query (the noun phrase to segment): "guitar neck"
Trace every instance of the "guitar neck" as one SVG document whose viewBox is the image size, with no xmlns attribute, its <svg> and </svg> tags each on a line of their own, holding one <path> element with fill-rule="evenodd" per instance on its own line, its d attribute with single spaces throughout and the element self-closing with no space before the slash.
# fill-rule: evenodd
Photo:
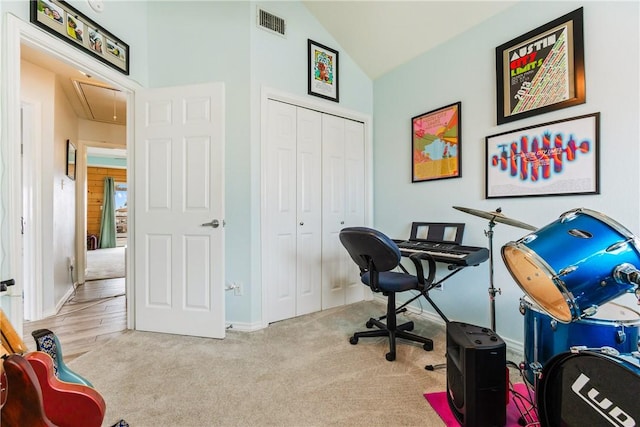
<svg viewBox="0 0 640 427">
<path fill-rule="evenodd" d="M 0 309 L 0 341 L 3 348 L 9 353 L 24 353 L 28 351 L 27 347 L 19 334 L 15 330 L 2 309 Z"/>
</svg>

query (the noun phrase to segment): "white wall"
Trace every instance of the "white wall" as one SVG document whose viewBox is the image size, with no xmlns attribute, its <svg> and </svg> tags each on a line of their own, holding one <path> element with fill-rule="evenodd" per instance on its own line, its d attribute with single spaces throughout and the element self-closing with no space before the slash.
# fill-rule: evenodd
<svg viewBox="0 0 640 427">
<path fill-rule="evenodd" d="M 587 103 L 581 105 L 497 126 L 496 119 L 495 47 L 580 7 L 578 2 L 521 2 L 484 23 L 421 56 L 375 81 L 374 86 L 375 113 L 374 156 L 375 226 L 393 237 L 408 237 L 411 221 L 446 221 L 467 223 L 464 244 L 487 247 L 488 220 L 454 210 L 453 205 L 488 211 L 501 207 L 506 216 L 539 227 L 553 222 L 565 211 L 578 207 L 594 209 L 616 220 L 635 233 L 639 233 L 638 194 L 639 68 L 639 6 L 637 2 L 584 2 L 584 20 Z M 594 112 L 601 112 L 600 147 L 600 195 L 490 199 L 484 199 L 484 138 L 489 135 Z M 462 178 L 411 184 L 411 117 L 457 101 L 462 101 Z M 467 269 L 445 282 L 443 292 L 433 291 L 432 297 L 449 319 L 490 326 L 488 287 L 489 281 L 489 261 L 477 267 Z M 518 310 L 523 293 L 510 276 L 500 256 L 500 249 L 505 243 L 523 237 L 528 231 L 499 223 L 494 230 L 494 285 L 503 291 L 496 299 L 496 330 L 504 339 L 523 343 L 523 317 Z"/>
<path fill-rule="evenodd" d="M 41 219 L 43 241 L 41 250 L 42 256 L 43 309 L 45 315 L 55 314 L 57 304 L 61 303 L 73 284 L 67 268 L 67 257 L 74 255 L 75 229 L 75 182 L 66 177 L 66 140 L 77 141 L 77 118 L 54 74 L 28 62 L 22 61 L 21 91 L 22 97 L 27 103 L 39 103 L 42 107 L 41 133 L 37 140 L 40 144 L 36 149 L 40 153 L 36 156 L 40 162 L 35 168 L 40 176 L 41 199 L 38 206 L 42 213 Z"/>
</svg>

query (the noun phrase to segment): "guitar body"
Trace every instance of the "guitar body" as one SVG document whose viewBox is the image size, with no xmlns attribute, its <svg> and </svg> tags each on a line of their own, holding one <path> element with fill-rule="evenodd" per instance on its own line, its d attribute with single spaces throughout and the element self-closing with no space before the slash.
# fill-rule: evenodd
<svg viewBox="0 0 640 427">
<path fill-rule="evenodd" d="M 54 373 L 61 381 L 66 382 L 82 384 L 92 387 L 94 386 L 86 379 L 69 369 L 64 362 L 62 354 L 62 349 L 59 341 L 56 335 L 51 331 L 47 329 L 39 329 L 31 333 L 35 340 L 37 349 L 38 350 L 47 353 L 53 360 Z"/>
<path fill-rule="evenodd" d="M 0 426 L 5 427 L 56 427 L 46 415 L 43 404 L 43 399 L 37 376 L 29 363 L 19 354 L 10 354 L 3 359 L 4 375 L 0 376 L 0 387 L 6 390 L 6 401 L 1 410 L 0 417 Z"/>
<path fill-rule="evenodd" d="M 52 357 L 43 352 L 37 351 L 26 354 L 25 358 L 33 369 L 41 388 L 46 416 L 55 424 L 60 427 L 100 427 L 105 416 L 106 405 L 101 395 L 93 388 L 86 385 L 61 381 L 55 376 Z"/>
</svg>

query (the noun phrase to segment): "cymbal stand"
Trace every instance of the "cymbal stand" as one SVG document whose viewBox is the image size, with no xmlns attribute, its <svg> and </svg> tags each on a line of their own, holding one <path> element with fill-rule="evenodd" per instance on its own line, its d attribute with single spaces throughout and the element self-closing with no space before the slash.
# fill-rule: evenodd
<svg viewBox="0 0 640 427">
<path fill-rule="evenodd" d="M 495 305 L 495 298 L 496 294 L 501 294 L 501 289 L 496 289 L 494 286 L 494 275 L 493 252 L 493 228 L 495 227 L 496 223 L 492 217 L 489 222 L 489 231 L 485 230 L 485 236 L 487 236 L 489 241 L 489 286 L 488 290 L 490 302 L 491 329 L 496 333 Z"/>
</svg>

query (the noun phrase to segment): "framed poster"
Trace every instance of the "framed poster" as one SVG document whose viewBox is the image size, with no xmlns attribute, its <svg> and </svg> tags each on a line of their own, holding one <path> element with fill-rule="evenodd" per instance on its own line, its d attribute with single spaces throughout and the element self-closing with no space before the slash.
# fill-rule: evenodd
<svg viewBox="0 0 640 427">
<path fill-rule="evenodd" d="M 308 94 L 316 96 L 336 102 L 339 102 L 339 65 L 338 61 L 339 55 L 337 51 L 309 39 L 308 42 Z"/>
<path fill-rule="evenodd" d="M 414 117 L 411 121 L 412 131 L 412 182 L 418 182 L 461 177 L 461 101 Z"/>
<path fill-rule="evenodd" d="M 485 190 L 487 199 L 494 198 L 590 194 L 599 194 L 599 123 L 600 113 L 591 114 L 537 125 L 486 137 L 485 157 L 486 179 Z"/>
<path fill-rule="evenodd" d="M 583 30 L 583 7 L 523 35 L 496 48 L 497 104 L 497 123 L 501 124 L 568 107 L 585 103 L 584 45 Z"/>
<path fill-rule="evenodd" d="M 58 0 L 30 0 L 30 22 L 92 56 L 104 63 L 127 75 L 129 74 L 129 46 L 85 16 L 64 1 Z"/>
</svg>

